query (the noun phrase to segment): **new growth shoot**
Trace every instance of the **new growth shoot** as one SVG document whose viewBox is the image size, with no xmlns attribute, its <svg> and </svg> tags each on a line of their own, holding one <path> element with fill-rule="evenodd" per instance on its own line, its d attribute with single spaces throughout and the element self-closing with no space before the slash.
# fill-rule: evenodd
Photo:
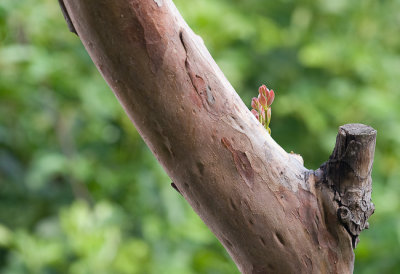
<svg viewBox="0 0 400 274">
<path fill-rule="evenodd" d="M 256 97 L 252 98 L 252 104 L 251 102 L 252 109 L 251 111 L 254 115 L 259 121 L 267 130 L 269 134 L 271 134 L 271 130 L 269 126 L 271 119 L 271 104 L 273 103 L 275 95 L 273 89 L 269 90 L 265 85 L 263 85 L 259 87 L 259 94 L 257 98 Z"/>
</svg>

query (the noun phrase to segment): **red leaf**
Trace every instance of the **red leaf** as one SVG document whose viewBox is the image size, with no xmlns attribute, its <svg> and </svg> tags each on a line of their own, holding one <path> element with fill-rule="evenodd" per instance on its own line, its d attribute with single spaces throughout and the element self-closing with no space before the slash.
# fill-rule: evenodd
<svg viewBox="0 0 400 274">
<path fill-rule="evenodd" d="M 258 121 L 259 117 L 259 116 L 258 112 L 254 109 L 252 109 L 251 112 L 256 118 Z"/>
<path fill-rule="evenodd" d="M 262 95 L 267 96 L 268 90 L 268 88 L 264 85 L 263 85 L 259 87 L 259 94 Z"/>
<path fill-rule="evenodd" d="M 269 92 L 268 100 L 267 101 L 267 105 L 269 106 L 273 103 L 275 95 L 274 91 L 271 89 Z"/>
<path fill-rule="evenodd" d="M 259 95 L 259 96 L 258 100 L 261 105 L 261 106 L 266 107 L 267 105 L 267 98 L 263 95 Z"/>
<path fill-rule="evenodd" d="M 259 108 L 259 103 L 257 98 L 253 97 L 252 99 L 251 106 L 253 109 L 258 110 Z"/>
<path fill-rule="evenodd" d="M 271 108 L 268 108 L 267 113 L 267 118 L 268 120 L 266 121 L 270 121 L 271 119 L 271 112 L 272 112 Z"/>
</svg>

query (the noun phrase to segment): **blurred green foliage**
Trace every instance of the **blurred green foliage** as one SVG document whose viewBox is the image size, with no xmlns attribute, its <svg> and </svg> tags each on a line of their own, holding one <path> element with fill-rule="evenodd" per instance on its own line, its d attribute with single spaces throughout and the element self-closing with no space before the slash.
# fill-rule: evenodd
<svg viewBox="0 0 400 274">
<path fill-rule="evenodd" d="M 149 151 L 99 74 L 76 36 L 68 32 L 56 0 L 1 0 L 0 5 L 0 273 L 238 273 L 225 251 L 187 204 L 169 185 L 169 179 Z M 400 183 L 400 88 L 400 0 L 334 0 L 279 0 L 275 1 L 259 0 L 175 0 L 177 6 L 189 24 L 204 40 L 210 51 L 247 105 L 262 82 L 276 91 L 277 96 L 273 106 L 272 137 L 288 151 L 294 151 L 303 155 L 307 167 L 315 169 L 328 158 L 333 148 L 338 126 L 350 122 L 367 123 L 378 130 L 378 135 L 373 177 L 373 199 L 377 210 L 370 220 L 370 230 L 363 232 L 356 254 L 355 273 L 400 273 Z"/>
</svg>

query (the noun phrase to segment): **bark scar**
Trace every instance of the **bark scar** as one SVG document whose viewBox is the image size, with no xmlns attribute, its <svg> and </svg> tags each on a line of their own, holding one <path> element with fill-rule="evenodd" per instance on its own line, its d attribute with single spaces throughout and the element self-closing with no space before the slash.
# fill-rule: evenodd
<svg viewBox="0 0 400 274">
<path fill-rule="evenodd" d="M 234 149 L 232 145 L 228 139 L 224 137 L 221 140 L 221 142 L 232 154 L 234 160 L 235 166 L 240 175 L 244 181 L 250 188 L 253 186 L 254 182 L 254 171 L 248 158 L 245 152 L 243 152 L 239 150 Z"/>
<path fill-rule="evenodd" d="M 146 11 L 145 5 L 141 4 L 140 1 L 131 1 L 133 6 L 132 10 L 135 14 L 137 19 L 140 26 L 140 31 L 143 31 L 143 42 L 147 53 L 150 60 L 150 70 L 156 75 L 163 66 L 168 43 L 163 43 L 166 41 L 163 41 L 168 35 L 166 26 L 161 24 L 162 19 L 158 18 L 164 16 L 162 9 L 155 10 L 154 14 Z"/>
<path fill-rule="evenodd" d="M 200 72 L 196 72 L 198 69 L 193 66 L 191 60 L 190 61 L 192 52 L 189 44 L 187 35 L 184 30 L 181 30 L 179 34 L 180 40 L 186 53 L 185 63 L 185 67 L 188 75 L 190 79 L 191 83 L 195 90 L 197 94 L 200 98 L 203 106 L 206 110 L 212 114 L 216 115 L 212 108 L 216 101 L 216 100 L 211 87 L 204 78 L 206 77 L 200 75 Z"/>
</svg>

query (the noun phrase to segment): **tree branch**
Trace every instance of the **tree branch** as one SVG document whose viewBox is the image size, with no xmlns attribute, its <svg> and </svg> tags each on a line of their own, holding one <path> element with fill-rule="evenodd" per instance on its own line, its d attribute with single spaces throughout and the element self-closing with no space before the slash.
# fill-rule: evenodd
<svg viewBox="0 0 400 274">
<path fill-rule="evenodd" d="M 376 141 L 376 130 L 368 126 L 360 124 L 348 124 L 339 128 L 335 148 L 329 160 L 320 167 L 324 175 L 323 181 L 334 193 L 334 199 L 337 203 L 338 207 L 337 211 L 339 219 L 352 237 L 353 249 L 357 245 L 360 232 L 369 227 L 367 220 L 374 212 L 374 206 L 371 201 L 372 183 L 371 175 Z"/>
<path fill-rule="evenodd" d="M 242 273 L 348 273 L 352 271 L 354 257 L 350 236 L 337 217 L 334 198 L 333 180 L 327 179 L 328 184 L 324 184 L 325 172 L 322 168 L 316 173 L 305 168 L 297 156 L 285 152 L 269 135 L 260 123 L 255 119 L 224 76 L 200 39 L 186 24 L 170 0 L 142 0 L 120 1 L 92 0 L 65 0 L 65 7 L 76 30 L 95 64 L 113 91 L 145 141 L 181 193 L 224 246 Z M 344 195 L 348 188 L 337 188 Z"/>
</svg>

